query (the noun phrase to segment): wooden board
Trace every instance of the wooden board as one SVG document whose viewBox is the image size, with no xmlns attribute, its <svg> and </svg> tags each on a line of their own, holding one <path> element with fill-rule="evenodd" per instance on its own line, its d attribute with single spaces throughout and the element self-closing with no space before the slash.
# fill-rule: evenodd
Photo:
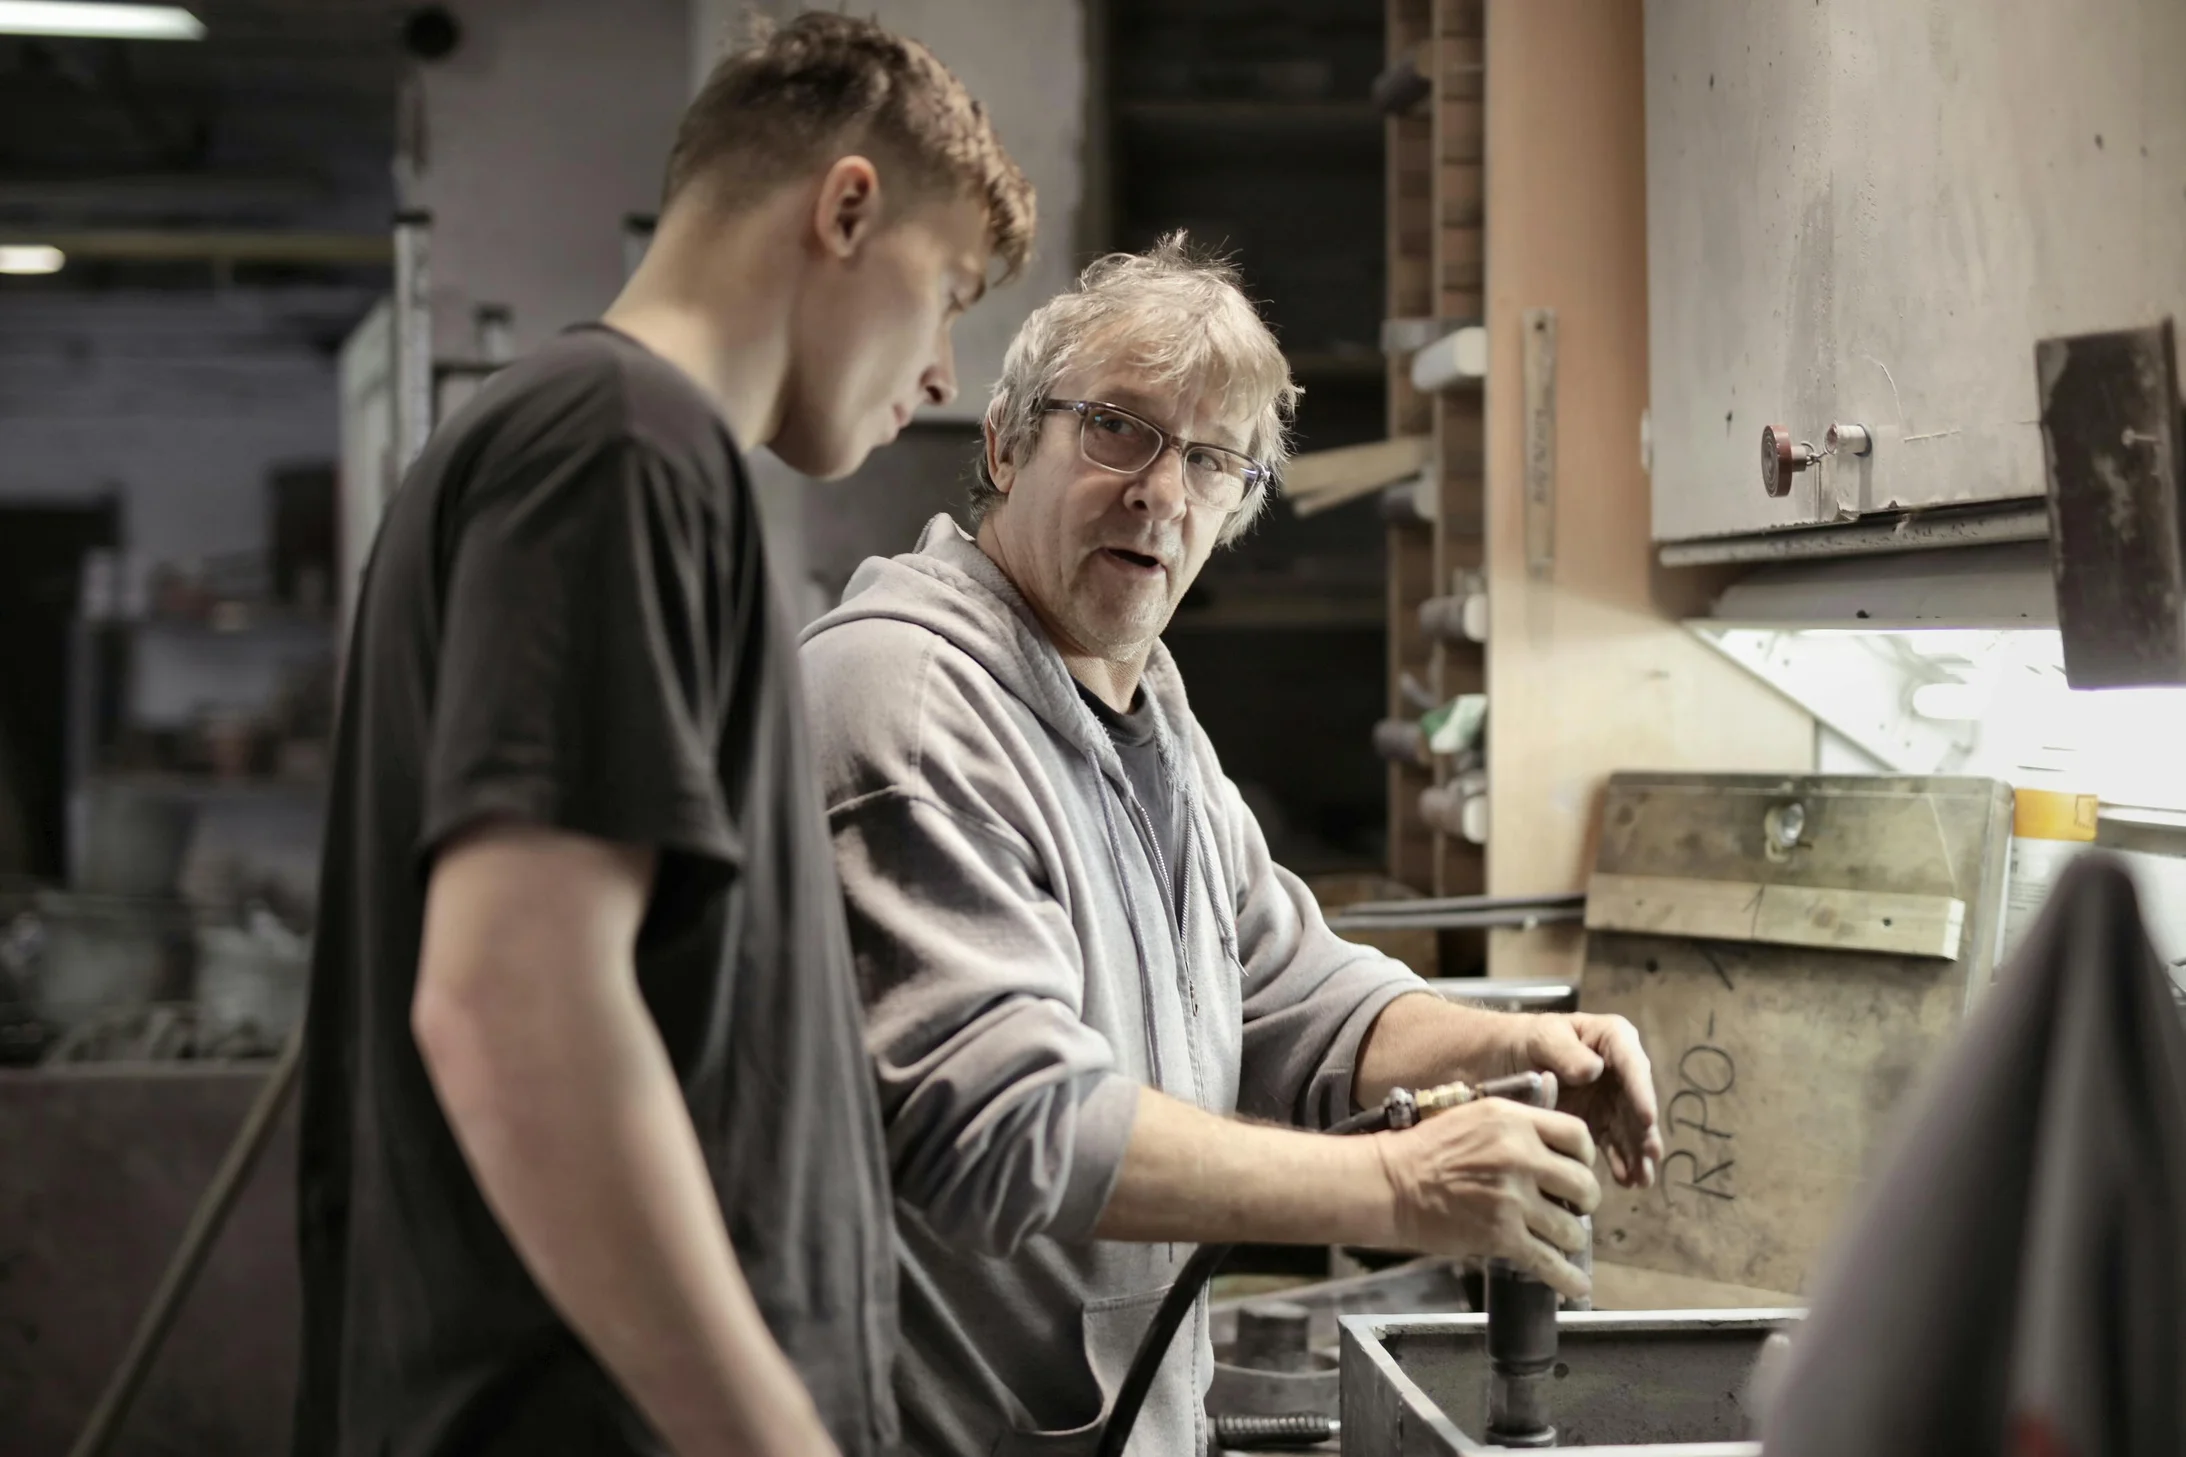
<svg viewBox="0 0 2186 1457">
<path fill-rule="evenodd" d="M 1586 929 L 1875 952 L 1956 960 L 1961 954 L 1967 906 L 1956 897 L 1655 876 L 1596 873 L 1588 882 Z"/>
<path fill-rule="evenodd" d="M 1612 887 L 1642 879 L 1768 887 L 1815 904 L 1846 895 L 1957 901 L 1967 909 L 1960 959 L 1608 931 L 1588 933 L 1581 1008 L 1631 1018 L 1650 1052 L 1668 1151 L 1657 1188 L 1641 1193 L 1609 1188 L 1594 1223 L 1602 1257 L 1643 1269 L 1770 1290 L 1801 1291 L 1905 1094 L 1948 1041 L 1995 957 L 2011 816 L 2011 792 L 1999 781 L 1952 777 L 1668 775 L 1615 775 L 1608 789 L 1596 875 Z M 1771 860 L 1767 824 L 1770 811 L 1796 802 L 1806 823 L 1797 848 Z"/>
<path fill-rule="evenodd" d="M 1431 459 L 1432 439 L 1423 434 L 1299 454 L 1292 458 L 1284 473 L 1283 490 L 1297 513 L 1304 516 L 1346 502 L 1418 474 Z"/>
<path fill-rule="evenodd" d="M 1593 1270 L 1594 1283 L 1593 1308 L 1598 1310 L 1629 1311 L 1781 1308 L 1805 1304 L 1796 1293 L 1755 1288 L 1674 1275 L 1615 1263 L 1596 1257 Z"/>
</svg>

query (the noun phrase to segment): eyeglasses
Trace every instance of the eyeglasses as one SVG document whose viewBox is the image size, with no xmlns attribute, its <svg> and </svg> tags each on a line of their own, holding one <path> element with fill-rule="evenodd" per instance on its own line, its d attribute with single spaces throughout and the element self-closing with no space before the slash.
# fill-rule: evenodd
<svg viewBox="0 0 2186 1457">
<path fill-rule="evenodd" d="M 1116 406 L 1088 400 L 1056 401 L 1044 402 L 1042 413 L 1068 412 L 1078 415 L 1081 456 L 1089 463 L 1112 472 L 1135 475 L 1150 468 L 1164 451 L 1174 446 L 1182 459 L 1185 493 L 1195 503 L 1224 513 L 1238 509 L 1251 491 L 1267 483 L 1272 472 L 1248 456 L 1223 447 L 1179 439 L 1140 416 Z"/>
</svg>

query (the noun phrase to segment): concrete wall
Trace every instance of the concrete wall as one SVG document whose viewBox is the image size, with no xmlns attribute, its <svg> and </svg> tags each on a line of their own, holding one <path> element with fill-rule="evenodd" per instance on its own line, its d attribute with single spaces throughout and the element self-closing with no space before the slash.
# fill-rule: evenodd
<svg viewBox="0 0 2186 1457">
<path fill-rule="evenodd" d="M 1078 265 L 1079 216 L 1085 191 L 1087 76 L 1086 22 L 1082 0 L 870 0 L 857 10 L 928 44 L 989 109 L 1002 140 L 1037 188 L 1040 222 L 1033 264 L 1017 283 L 992 295 L 959 324 L 954 335 L 961 392 L 952 406 L 922 410 L 918 420 L 936 431 L 885 448 L 850 479 L 823 485 L 808 481 L 762 450 L 752 462 L 774 567 L 801 621 L 828 607 L 858 559 L 909 550 L 922 520 L 961 501 L 964 458 L 944 424 L 978 420 L 1009 342 L 1030 310 L 1068 285 Z M 778 21 L 812 7 L 790 0 L 690 0 L 690 84 L 695 91 L 720 55 L 743 36 L 746 15 L 757 13 Z"/>
<path fill-rule="evenodd" d="M 1078 219 L 1085 188 L 1087 81 L 1086 23 L 1083 0 L 868 0 L 854 9 L 928 45 L 989 110 L 1001 139 L 1036 187 L 1040 209 L 1036 257 L 1024 278 L 989 298 L 960 323 L 955 333 L 961 392 L 954 406 L 922 412 L 922 418 L 978 419 L 1008 344 L 1029 311 L 1068 285 L 1078 265 Z M 787 0 L 691 0 L 693 85 L 742 33 L 743 16 L 753 11 L 779 19 L 816 7 Z"/>
<path fill-rule="evenodd" d="M 431 209 L 436 348 L 444 358 L 473 355 L 473 308 L 482 302 L 508 305 L 519 352 L 538 346 L 565 325 L 599 315 L 624 281 L 623 218 L 657 210 L 662 169 L 688 89 L 690 36 L 686 0 L 470 0 L 451 6 L 463 28 L 463 42 L 453 56 L 416 67 L 407 135 L 415 138 L 413 162 L 401 180 L 402 205 Z"/>
<path fill-rule="evenodd" d="M 0 500 L 121 498 L 126 547 L 142 561 L 254 550 L 264 545 L 268 514 L 267 471 L 281 463 L 326 461 L 336 453 L 334 362 L 319 342 L 317 316 L 362 310 L 354 298 L 240 291 L 231 293 L 16 294 L 0 302 Z"/>
</svg>

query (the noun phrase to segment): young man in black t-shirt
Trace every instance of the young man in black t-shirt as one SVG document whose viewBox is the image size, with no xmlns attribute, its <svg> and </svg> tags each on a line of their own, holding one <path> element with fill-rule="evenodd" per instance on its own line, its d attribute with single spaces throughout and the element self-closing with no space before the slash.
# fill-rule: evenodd
<svg viewBox="0 0 2186 1457">
<path fill-rule="evenodd" d="M 879 1454 L 898 1436 L 888 1383 L 895 1327 L 889 1184 L 828 836 L 807 767 L 793 643 L 770 586 L 740 449 L 767 444 L 801 472 L 836 477 L 955 387 L 948 331 L 989 277 L 1021 267 L 1032 234 L 1032 193 L 976 104 L 926 50 L 863 21 L 811 13 L 723 62 L 685 117 L 669 167 L 667 204 L 650 255 L 602 323 L 575 329 L 500 374 L 434 436 L 391 505 L 364 582 L 345 683 L 309 1021 L 300 1184 L 306 1330 L 296 1452 L 361 1457 L 492 1453 Z"/>
</svg>

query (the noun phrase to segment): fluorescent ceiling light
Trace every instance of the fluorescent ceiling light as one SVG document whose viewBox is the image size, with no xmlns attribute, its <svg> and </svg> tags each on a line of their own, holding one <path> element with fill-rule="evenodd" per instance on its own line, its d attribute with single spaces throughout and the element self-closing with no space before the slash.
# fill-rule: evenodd
<svg viewBox="0 0 2186 1457">
<path fill-rule="evenodd" d="M 0 274 L 19 275 L 37 275 L 54 273 L 60 270 L 66 261 L 61 249 L 48 245 L 32 245 L 0 245 Z"/>
<path fill-rule="evenodd" d="M 151 40 L 203 40 L 205 26 L 191 12 L 178 6 L 111 3 L 80 3 L 76 0 L 0 0 L 0 34 Z"/>
</svg>

